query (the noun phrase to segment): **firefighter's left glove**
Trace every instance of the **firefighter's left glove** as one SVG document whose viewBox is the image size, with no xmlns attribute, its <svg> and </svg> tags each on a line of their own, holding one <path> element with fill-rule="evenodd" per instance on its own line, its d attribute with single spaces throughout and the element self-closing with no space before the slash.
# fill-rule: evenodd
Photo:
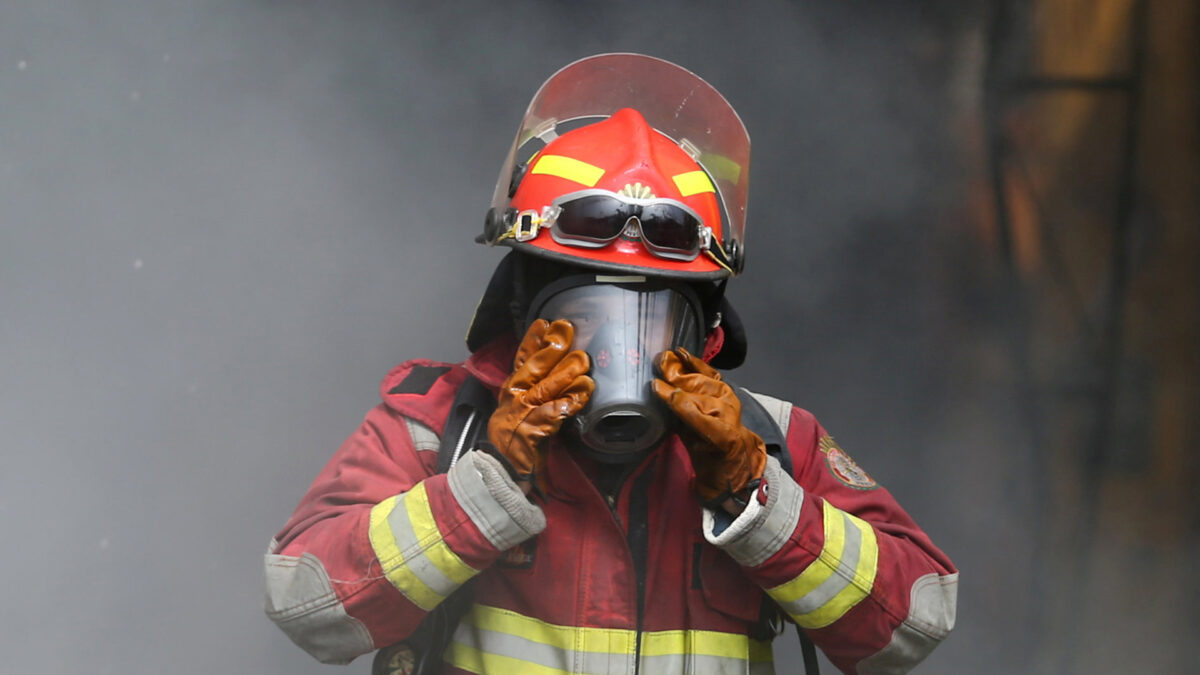
<svg viewBox="0 0 1200 675">
<path fill-rule="evenodd" d="M 736 502 L 741 501 L 747 491 L 760 484 L 767 459 L 766 448 L 762 438 L 741 424 L 741 402 L 729 384 L 723 382 L 719 373 L 701 359 L 681 348 L 661 353 L 655 363 L 661 378 L 653 381 L 653 389 L 688 428 L 689 432 L 684 435 L 696 476 L 696 490 L 706 505 L 715 507 L 732 498 Z"/>
<path fill-rule="evenodd" d="M 532 481 L 544 463 L 545 439 L 559 431 L 564 420 L 577 413 L 588 401 L 594 388 L 593 380 L 587 375 L 590 364 L 587 353 L 580 350 L 570 351 L 574 333 L 572 324 L 562 319 L 551 323 L 539 318 L 529 328 L 518 349 L 514 362 L 514 370 L 501 387 L 498 405 L 488 423 L 488 439 L 517 482 Z"/>
</svg>

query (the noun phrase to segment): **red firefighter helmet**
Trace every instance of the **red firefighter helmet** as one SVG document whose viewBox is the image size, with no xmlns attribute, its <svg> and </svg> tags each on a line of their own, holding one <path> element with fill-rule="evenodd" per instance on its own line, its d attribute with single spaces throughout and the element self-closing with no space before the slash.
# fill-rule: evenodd
<svg viewBox="0 0 1200 675">
<path fill-rule="evenodd" d="M 704 80 L 675 64 L 639 54 L 603 54 L 578 61 L 560 70 L 541 87 L 531 103 L 503 167 L 481 241 L 513 247 L 524 253 L 592 269 L 698 281 L 722 279 L 738 273 L 744 260 L 745 216 L 749 162 L 749 138 L 739 117 L 725 99 Z"/>
</svg>

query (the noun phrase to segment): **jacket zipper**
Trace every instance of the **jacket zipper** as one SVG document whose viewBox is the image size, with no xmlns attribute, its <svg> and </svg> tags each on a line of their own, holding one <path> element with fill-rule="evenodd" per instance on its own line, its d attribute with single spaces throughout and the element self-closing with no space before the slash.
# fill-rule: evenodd
<svg viewBox="0 0 1200 675">
<path fill-rule="evenodd" d="M 645 608 L 645 589 L 647 578 L 649 493 L 649 485 L 655 473 L 656 460 L 650 460 L 645 469 L 633 479 L 633 484 L 630 488 L 630 527 L 626 533 L 619 513 L 617 497 L 601 490 L 595 483 L 588 481 L 593 490 L 605 501 L 618 529 L 626 535 L 626 548 L 635 571 L 635 605 L 636 609 L 634 665 L 634 675 L 640 675 L 640 657 Z M 624 488 L 624 484 L 640 465 L 635 465 L 628 468 L 622 479 L 618 481 L 618 495 Z"/>
<path fill-rule="evenodd" d="M 654 474 L 653 463 L 634 479 L 629 494 L 629 514 L 630 525 L 627 536 L 627 543 L 634 566 L 636 583 L 636 602 L 635 665 L 634 674 L 640 675 L 640 657 L 645 610 L 645 597 L 647 577 L 649 538 L 649 490 Z"/>
<path fill-rule="evenodd" d="M 648 537 L 648 488 L 654 473 L 654 462 L 635 478 L 630 490 L 630 526 L 626 536 L 627 551 L 635 571 L 635 605 L 636 609 L 634 665 L 634 675 L 640 675 L 640 657 L 645 608 L 645 589 L 647 577 Z M 619 512 L 616 496 L 606 493 L 602 495 L 619 530 L 625 532 Z M 624 479 L 618 484 L 623 485 Z"/>
</svg>

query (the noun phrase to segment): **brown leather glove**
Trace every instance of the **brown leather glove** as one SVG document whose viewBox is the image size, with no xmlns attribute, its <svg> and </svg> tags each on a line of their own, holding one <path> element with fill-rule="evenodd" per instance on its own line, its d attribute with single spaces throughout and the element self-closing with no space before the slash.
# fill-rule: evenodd
<svg viewBox="0 0 1200 675">
<path fill-rule="evenodd" d="M 575 332 L 571 323 L 563 319 L 551 323 L 539 318 L 529 328 L 516 354 L 513 372 L 502 385 L 497 409 L 493 412 L 488 425 L 488 439 L 500 456 L 507 460 L 517 480 L 531 480 L 543 464 L 543 440 L 557 432 L 565 419 L 577 413 L 587 402 L 594 388 L 593 380 L 586 375 L 590 365 L 588 355 L 582 350 L 569 351 Z"/>
<path fill-rule="evenodd" d="M 741 403 L 732 389 L 711 366 L 681 347 L 658 355 L 656 365 L 662 377 L 653 382 L 654 391 L 688 427 L 694 437 L 685 439 L 696 475 L 697 491 L 706 503 L 713 504 L 735 496 L 762 477 L 767 457 L 765 444 L 759 436 L 741 424 Z"/>
</svg>

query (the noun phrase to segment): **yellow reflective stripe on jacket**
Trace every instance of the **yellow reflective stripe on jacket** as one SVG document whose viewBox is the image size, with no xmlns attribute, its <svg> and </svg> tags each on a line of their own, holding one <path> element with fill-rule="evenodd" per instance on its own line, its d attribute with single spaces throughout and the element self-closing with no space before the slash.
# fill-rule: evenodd
<svg viewBox="0 0 1200 675">
<path fill-rule="evenodd" d="M 558 155 L 545 155 L 539 158 L 531 170 L 531 174 L 541 174 L 552 175 L 579 183 L 589 187 L 594 187 L 606 171 L 600 168 L 577 159 Z"/>
<path fill-rule="evenodd" d="M 818 558 L 793 580 L 767 591 L 802 628 L 817 628 L 827 626 L 840 618 L 870 593 L 877 570 L 878 546 L 873 527 L 860 519 L 824 502 L 824 546 Z"/>
<path fill-rule="evenodd" d="M 771 660 L 771 652 L 769 644 L 749 640 L 745 635 L 699 630 L 675 630 L 644 633 L 641 650 L 643 656 L 657 656 L 675 654 L 695 654 L 744 659 L 748 654 L 747 649 L 752 660 Z M 755 651 L 756 646 L 765 647 L 765 651 Z"/>
<path fill-rule="evenodd" d="M 477 673 L 556 675 L 560 674 L 621 675 L 634 672 L 637 635 L 634 630 L 574 627 L 552 624 L 510 611 L 476 604 L 460 623 L 446 656 L 447 662 L 458 668 Z M 771 644 L 751 640 L 745 635 L 696 630 L 643 632 L 641 646 L 641 673 L 746 673 L 748 669 L 756 673 L 773 673 Z"/>
<path fill-rule="evenodd" d="M 715 192 L 715 189 L 705 172 L 701 170 L 697 170 L 680 174 L 673 177 L 673 181 L 680 192 L 682 197 L 686 197 L 705 192 Z"/>
<path fill-rule="evenodd" d="M 387 579 L 411 601 L 426 612 L 431 610 L 478 571 L 463 562 L 445 543 L 434 519 L 425 487 L 422 482 L 408 492 L 385 500 L 372 508 L 369 526 L 369 539 Z"/>
</svg>

